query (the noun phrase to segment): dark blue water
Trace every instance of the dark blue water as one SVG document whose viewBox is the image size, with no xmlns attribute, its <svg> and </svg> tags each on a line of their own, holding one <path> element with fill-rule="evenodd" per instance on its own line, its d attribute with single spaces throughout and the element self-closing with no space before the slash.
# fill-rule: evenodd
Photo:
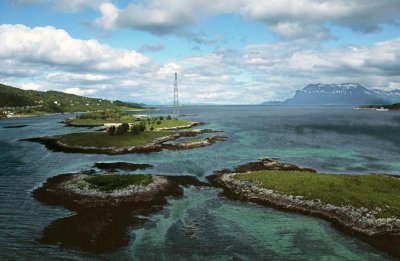
<svg viewBox="0 0 400 261">
<path fill-rule="evenodd" d="M 199 115 L 186 118 L 209 123 L 204 127 L 224 130 L 228 140 L 208 147 L 185 151 L 165 151 L 153 154 L 107 155 L 70 154 L 48 151 L 43 145 L 21 141 L 17 139 L 74 132 L 83 129 L 64 127 L 59 123 L 65 116 L 60 115 L 37 118 L 1 120 L 0 126 L 0 260 L 186 260 L 387 260 L 391 258 L 359 240 L 334 229 L 328 222 L 315 218 L 297 214 L 284 212 L 247 203 L 234 202 L 220 198 L 216 189 L 208 188 L 187 188 L 183 198 L 172 199 L 164 210 L 151 216 L 146 226 L 130 229 L 131 239 L 129 245 L 114 253 L 98 255 L 59 248 L 58 246 L 41 244 L 36 241 L 40 237 L 42 229 L 52 221 L 73 214 L 60 207 L 49 207 L 34 200 L 30 193 L 49 177 L 62 173 L 73 172 L 90 169 L 91 165 L 100 161 L 122 161 L 154 164 L 156 168 L 145 172 L 163 174 L 188 174 L 203 178 L 222 168 L 228 168 L 263 157 L 271 157 L 328 173 L 387 173 L 400 175 L 400 113 L 390 112 L 358 111 L 348 107 L 276 107 L 254 106 L 191 106 L 182 108 L 183 113 L 195 113 Z M 26 128 L 6 129 L 2 126 L 28 124 Z M 153 113 L 170 113 L 170 107 Z"/>
</svg>

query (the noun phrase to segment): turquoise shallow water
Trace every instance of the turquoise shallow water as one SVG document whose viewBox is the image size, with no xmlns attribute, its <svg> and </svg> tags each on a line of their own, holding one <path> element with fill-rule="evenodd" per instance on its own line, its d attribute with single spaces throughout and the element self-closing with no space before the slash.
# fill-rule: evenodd
<svg viewBox="0 0 400 261">
<path fill-rule="evenodd" d="M 400 125 L 400 113 L 387 113 L 368 111 L 358 111 L 348 107 L 276 107 L 254 106 L 195 106 L 181 108 L 187 113 L 195 113 L 199 116 L 187 118 L 210 123 L 204 127 L 225 130 L 228 140 L 208 147 L 187 151 L 167 151 L 151 154 L 139 154 L 108 156 L 104 155 L 69 154 L 49 151 L 40 144 L 19 141 L 17 139 L 81 131 L 81 129 L 63 127 L 59 122 L 65 117 L 61 115 L 38 118 L 5 120 L 0 122 L 0 260 L 201 260 L 387 260 L 391 258 L 356 238 L 351 237 L 333 228 L 330 223 L 313 217 L 284 212 L 247 203 L 234 202 L 218 197 L 218 190 L 210 188 L 186 188 L 183 198 L 171 199 L 163 211 L 153 214 L 144 226 L 130 229 L 131 239 L 129 245 L 113 253 L 97 255 L 76 251 L 61 249 L 57 246 L 40 244 L 35 240 L 41 236 L 41 230 L 52 221 L 73 214 L 60 207 L 49 207 L 35 201 L 30 192 L 49 177 L 62 173 L 87 170 L 97 161 L 122 161 L 154 164 L 155 168 L 147 172 L 176 175 L 185 174 L 194 175 L 202 179 L 216 170 L 232 167 L 262 157 L 271 157 L 329 173 L 381 173 L 400 174 L 400 137 L 398 133 Z M 2 126 L 28 124 L 25 128 L 5 130 Z M 169 112 L 169 107 L 155 113 Z"/>
</svg>

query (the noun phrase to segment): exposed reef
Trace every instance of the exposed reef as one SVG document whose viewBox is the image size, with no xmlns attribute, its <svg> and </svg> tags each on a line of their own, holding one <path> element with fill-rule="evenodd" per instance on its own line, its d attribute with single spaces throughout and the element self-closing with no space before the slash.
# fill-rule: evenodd
<svg viewBox="0 0 400 261">
<path fill-rule="evenodd" d="M 89 184 L 85 181 L 94 175 L 79 174 L 63 174 L 50 178 L 38 189 L 34 190 L 33 195 L 37 200 L 48 205 L 62 206 L 78 214 L 56 220 L 45 228 L 39 241 L 43 243 L 60 245 L 62 247 L 97 253 L 102 253 L 115 251 L 129 242 L 128 227 L 141 226 L 146 220 L 146 216 L 162 209 L 167 202 L 167 197 L 175 197 L 183 194 L 182 186 L 189 185 L 201 186 L 208 184 L 190 176 L 151 176 L 152 182 L 146 185 L 131 185 L 110 191 L 105 191 Z"/>
<path fill-rule="evenodd" d="M 252 182 L 235 178 L 239 175 L 245 176 L 248 173 L 261 170 L 282 171 L 283 176 L 285 171 L 316 172 L 315 170 L 302 168 L 295 165 L 273 161 L 268 159 L 261 159 L 260 161 L 246 164 L 238 167 L 233 170 L 226 169 L 218 172 L 214 175 L 207 177 L 212 185 L 223 189 L 223 195 L 234 200 L 248 201 L 284 210 L 293 211 L 320 217 L 330 221 L 336 226 L 345 232 L 356 236 L 375 247 L 397 257 L 400 257 L 400 217 L 381 218 L 374 215 L 377 211 L 368 209 L 364 207 L 354 207 L 350 204 L 346 205 L 337 205 L 325 203 L 318 199 L 306 199 L 302 196 L 286 194 L 275 190 L 264 188 L 259 184 Z"/>
</svg>

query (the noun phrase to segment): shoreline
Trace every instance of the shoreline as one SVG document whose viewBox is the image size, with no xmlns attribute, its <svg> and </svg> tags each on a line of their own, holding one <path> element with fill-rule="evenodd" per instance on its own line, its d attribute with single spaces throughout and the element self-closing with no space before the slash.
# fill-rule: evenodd
<svg viewBox="0 0 400 261">
<path fill-rule="evenodd" d="M 223 170 L 214 175 L 207 177 L 212 185 L 223 189 L 222 195 L 234 200 L 238 200 L 244 202 L 253 202 L 262 205 L 286 211 L 290 211 L 319 217 L 329 221 L 342 230 L 349 234 L 354 235 L 378 249 L 386 252 L 396 257 L 400 257 L 400 218 L 378 218 L 365 212 L 369 209 L 361 208 L 355 208 L 351 206 L 340 206 L 324 203 L 317 199 L 306 200 L 301 196 L 295 196 L 282 193 L 270 189 L 262 188 L 251 182 L 238 180 L 234 178 L 236 174 L 246 173 L 252 167 L 251 171 L 260 170 L 288 170 L 288 167 L 304 171 L 308 171 L 308 169 L 303 169 L 291 164 L 282 163 L 269 160 L 264 166 L 262 162 L 250 163 L 240 166 L 234 170 Z"/>
</svg>

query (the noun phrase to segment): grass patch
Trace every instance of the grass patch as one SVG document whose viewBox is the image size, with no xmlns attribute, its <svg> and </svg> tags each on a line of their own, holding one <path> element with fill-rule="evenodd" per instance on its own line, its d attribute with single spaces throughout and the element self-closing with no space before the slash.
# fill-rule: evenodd
<svg viewBox="0 0 400 261">
<path fill-rule="evenodd" d="M 134 175 L 127 175 L 109 174 L 111 175 L 98 176 L 86 178 L 85 181 L 95 188 L 105 191 L 110 192 L 117 189 L 122 189 L 131 185 L 141 185 L 145 186 L 152 183 L 153 179 L 151 175 L 144 174 Z"/>
<path fill-rule="evenodd" d="M 98 118 L 70 118 L 65 120 L 65 123 L 70 124 L 76 126 L 99 126 L 103 125 L 107 123 L 133 123 L 138 122 L 136 115 L 121 115 L 123 116 L 104 118 L 106 119 Z M 181 127 L 189 125 L 193 123 L 192 121 L 182 120 L 174 120 L 176 119 L 166 120 L 168 119 L 159 120 L 159 118 L 155 118 L 148 120 L 142 120 L 145 124 L 148 131 L 152 126 L 156 130 L 160 128 L 166 128 Z"/>
<path fill-rule="evenodd" d="M 149 120 L 144 120 L 147 129 L 149 129 L 152 127 L 156 130 L 162 128 L 167 128 L 182 127 L 187 126 L 193 123 L 192 121 L 184 120 L 180 120 L 172 119 L 170 120 L 164 119 L 162 120 L 153 120 L 147 121 Z M 157 124 L 158 121 L 161 124 Z"/>
<path fill-rule="evenodd" d="M 66 123 L 69 124 L 77 126 L 96 126 L 103 125 L 106 123 L 121 123 L 125 122 L 130 123 L 136 122 L 136 116 L 134 115 L 124 115 L 122 116 L 117 118 L 113 118 L 101 119 L 102 118 L 94 119 L 88 118 L 84 119 L 78 118 L 70 118 L 65 120 Z"/>
<path fill-rule="evenodd" d="M 343 205 L 351 205 L 356 208 L 363 207 L 373 210 L 380 208 L 383 210 L 376 215 L 378 217 L 400 217 L 400 179 L 381 175 L 348 175 L 322 174 L 305 172 L 287 171 L 269 171 L 265 170 L 246 173 L 236 175 L 235 178 L 245 181 L 251 181 L 264 188 L 271 189 L 275 191 L 296 196 L 304 196 L 305 199 L 320 199 L 322 202 L 340 206 Z"/>
<path fill-rule="evenodd" d="M 162 137 L 171 135 L 175 132 L 169 131 L 161 131 L 157 132 L 151 131 L 145 131 L 137 135 L 133 135 L 129 133 L 122 135 L 109 135 L 104 132 L 90 132 L 74 133 L 63 135 L 60 141 L 66 145 L 75 146 L 94 147 L 98 148 L 107 147 L 119 147 L 142 146 L 151 143 L 156 139 Z"/>
</svg>

